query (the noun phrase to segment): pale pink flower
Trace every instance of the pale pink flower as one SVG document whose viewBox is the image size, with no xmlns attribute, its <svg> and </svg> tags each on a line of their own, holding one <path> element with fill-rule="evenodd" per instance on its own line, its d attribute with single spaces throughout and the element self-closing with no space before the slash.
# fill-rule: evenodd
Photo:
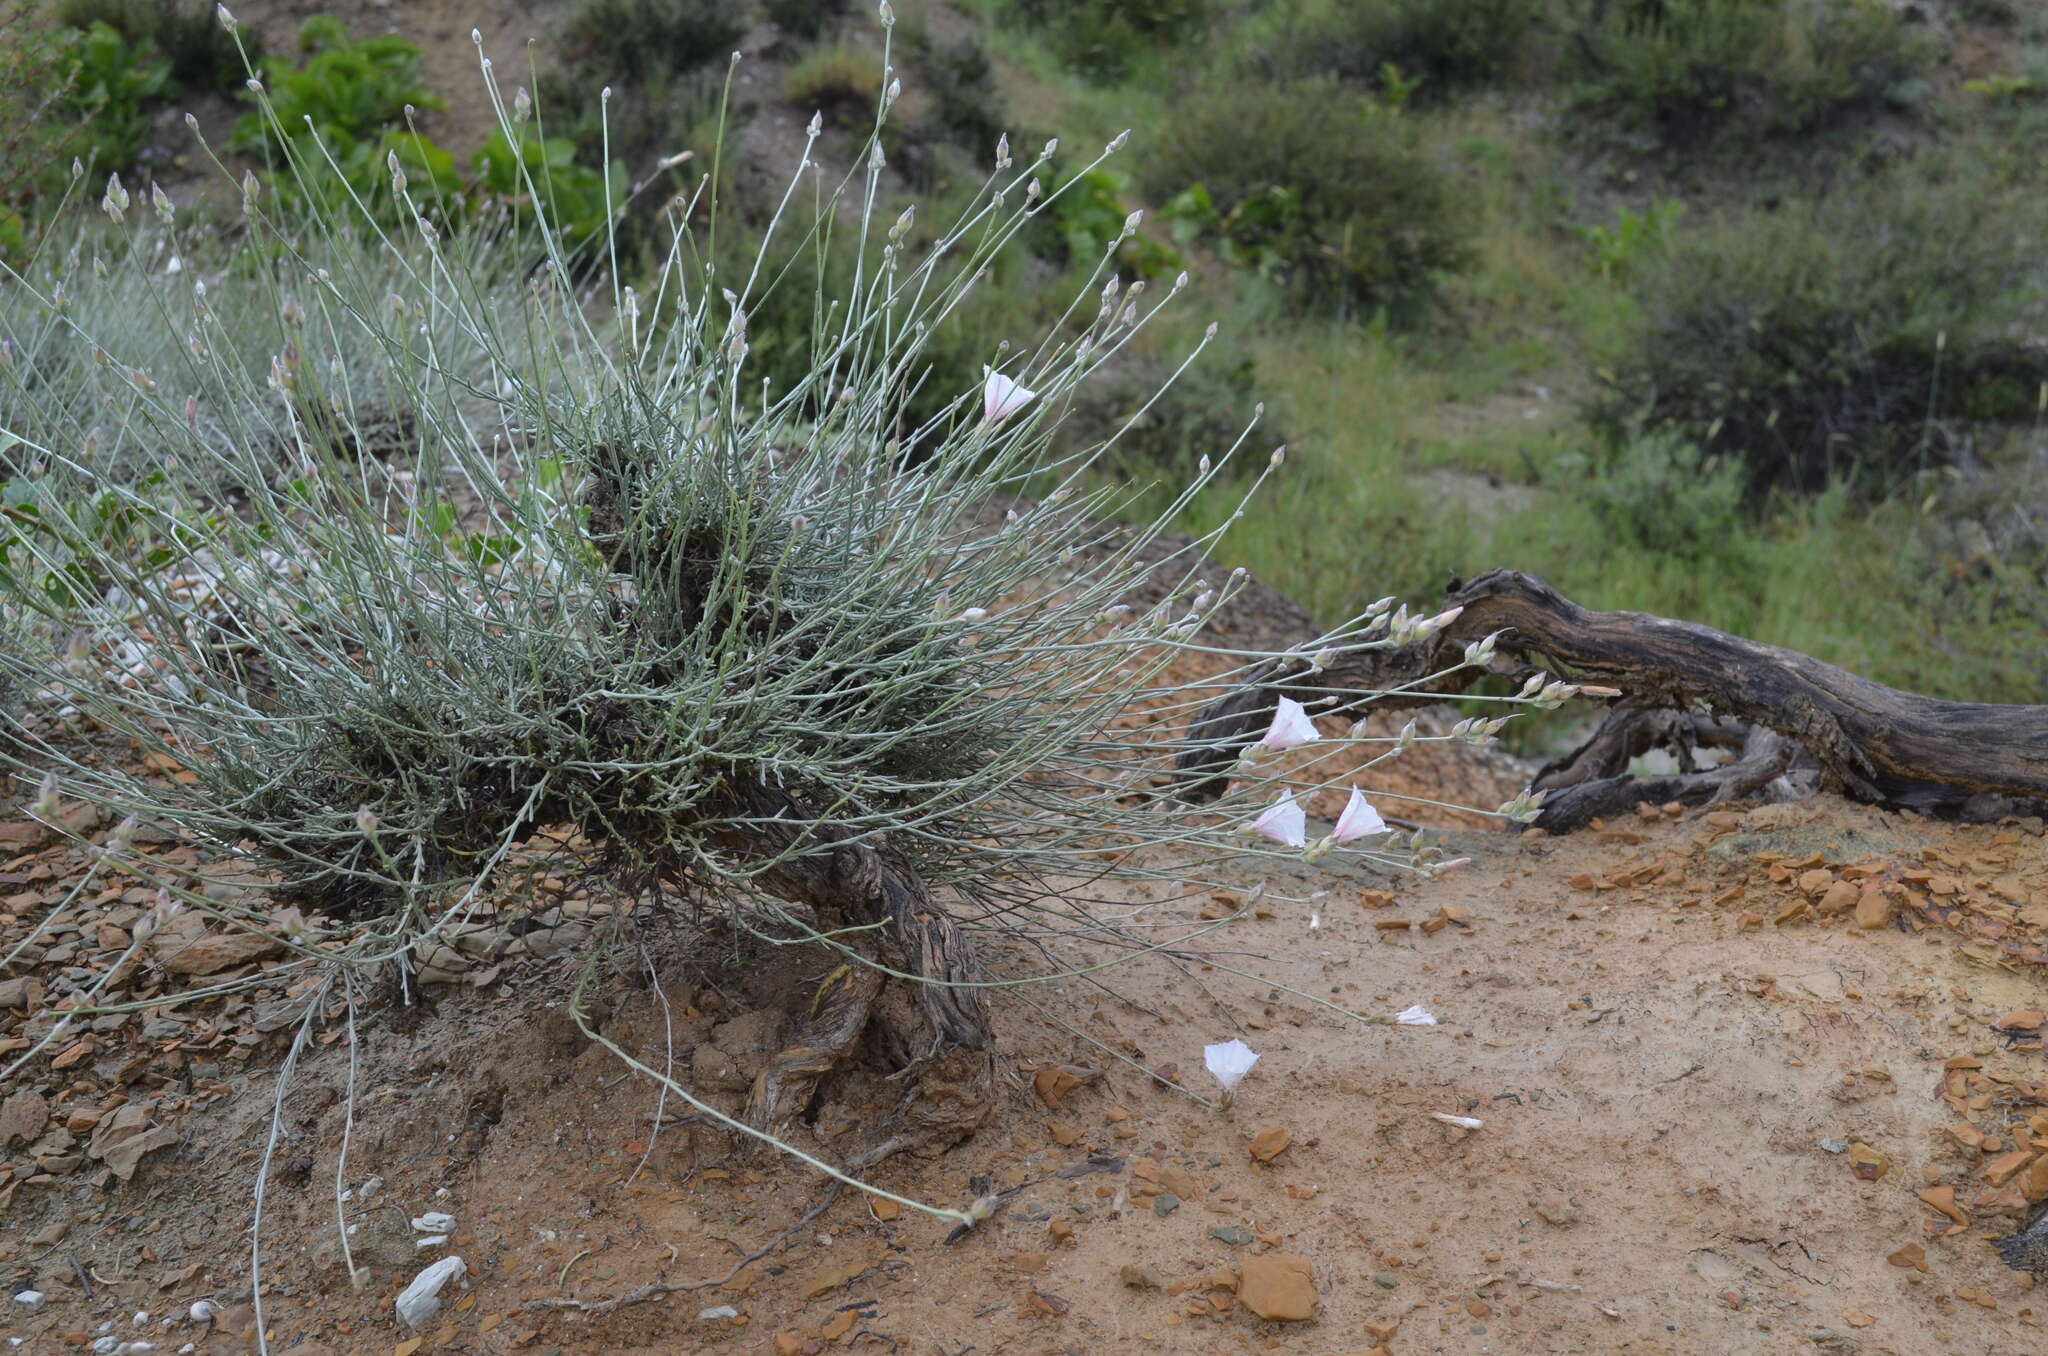
<svg viewBox="0 0 2048 1356">
<path fill-rule="evenodd" d="M 1037 393 L 1024 387 L 1012 378 L 984 364 L 985 381 L 984 388 L 984 408 L 986 421 L 997 422 L 1017 412 L 1035 398 Z"/>
<path fill-rule="evenodd" d="M 1345 808 L 1336 823 L 1331 838 L 1340 844 L 1387 832 L 1389 828 L 1378 812 L 1355 786 Z"/>
<path fill-rule="evenodd" d="M 1292 792 L 1283 789 L 1274 803 L 1252 823 L 1252 831 L 1286 847 L 1299 849 L 1305 845 L 1306 815 L 1295 801 Z"/>
<path fill-rule="evenodd" d="M 1258 743 L 1259 748 L 1270 751 L 1284 751 L 1313 742 L 1319 738 L 1319 731 L 1301 703 L 1282 696 L 1278 701 L 1273 719 L 1268 730 Z"/>
</svg>

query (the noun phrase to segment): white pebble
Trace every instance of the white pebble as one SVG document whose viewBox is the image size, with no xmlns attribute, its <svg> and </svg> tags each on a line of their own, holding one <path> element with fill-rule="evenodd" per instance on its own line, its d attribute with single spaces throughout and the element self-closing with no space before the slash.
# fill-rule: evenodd
<svg viewBox="0 0 2048 1356">
<path fill-rule="evenodd" d="M 415 1241 L 416 1250 L 422 1250 L 443 1246 L 448 1242 L 449 1234 L 433 1234 L 419 1237 Z"/>
<path fill-rule="evenodd" d="M 220 1312 L 219 1306 L 210 1300 L 202 1299 L 193 1303 L 188 1310 L 188 1318 L 194 1322 L 209 1322 Z"/>
<path fill-rule="evenodd" d="M 700 1311 L 699 1316 L 700 1320 L 708 1321 L 733 1319 L 738 1317 L 738 1311 L 731 1305 L 722 1305 L 717 1307 L 707 1308 Z"/>
<path fill-rule="evenodd" d="M 431 1211 L 410 1220 L 412 1229 L 422 1233 L 449 1233 L 455 1228 L 456 1220 L 454 1216 L 445 1212 Z"/>
<path fill-rule="evenodd" d="M 16 1293 L 13 1297 L 15 1303 L 22 1305 L 32 1310 L 40 1309 L 45 1302 L 45 1294 L 31 1289 Z"/>
</svg>

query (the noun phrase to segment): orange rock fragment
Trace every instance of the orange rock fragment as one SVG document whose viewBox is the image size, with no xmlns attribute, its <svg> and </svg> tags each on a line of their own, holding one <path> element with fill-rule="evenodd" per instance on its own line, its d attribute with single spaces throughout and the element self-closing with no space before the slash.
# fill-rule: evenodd
<svg viewBox="0 0 2048 1356">
<path fill-rule="evenodd" d="M 1875 930 L 1886 926 L 1891 919 L 1893 904 L 1892 898 L 1879 888 L 1873 887 L 1861 891 L 1855 906 L 1855 923 L 1859 930 Z"/>
<path fill-rule="evenodd" d="M 1261 1130 L 1254 1138 L 1250 1147 L 1251 1156 L 1261 1162 L 1271 1162 L 1292 1144 L 1291 1132 L 1284 1126 L 1274 1125 Z"/>
<path fill-rule="evenodd" d="M 1805 895 L 1816 898 L 1822 896 L 1835 882 L 1836 878 L 1832 872 L 1822 868 L 1817 868 L 1800 873 L 1796 880 L 1796 886 Z"/>
<path fill-rule="evenodd" d="M 1918 1242 L 1912 1242 L 1902 1246 L 1888 1255 L 1886 1259 L 1890 1265 L 1904 1269 L 1914 1269 L 1924 1272 L 1931 1270 L 1927 1265 L 1924 1245 Z"/>
<path fill-rule="evenodd" d="M 1995 1159 L 1985 1167 L 1983 1175 L 1994 1186 L 2002 1186 L 2017 1173 L 2028 1166 L 2035 1156 L 2031 1149 L 2015 1149 Z"/>
<path fill-rule="evenodd" d="M 1889 1159 L 1866 1143 L 1854 1142 L 1849 1147 L 1847 1154 L 1848 1164 L 1854 1176 L 1861 1180 L 1878 1181 L 1889 1171 Z"/>
<path fill-rule="evenodd" d="M 1955 1191 L 1953 1185 L 1940 1185 L 1919 1192 L 1919 1199 L 1931 1208 L 1946 1216 L 1959 1227 L 1967 1227 L 1970 1221 L 1968 1215 L 1955 1203 Z"/>
</svg>

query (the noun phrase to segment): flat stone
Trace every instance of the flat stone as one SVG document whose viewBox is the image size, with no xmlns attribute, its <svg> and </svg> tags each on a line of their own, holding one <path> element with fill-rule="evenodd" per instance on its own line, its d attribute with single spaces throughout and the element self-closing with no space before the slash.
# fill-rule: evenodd
<svg viewBox="0 0 2048 1356">
<path fill-rule="evenodd" d="M 276 939 L 255 933 L 239 932 L 211 934 L 187 941 L 174 937 L 169 945 L 158 950 L 163 967 L 176 975 L 203 976 L 266 958 L 283 949 Z"/>
<path fill-rule="evenodd" d="M 1861 1180 L 1874 1181 L 1881 1179 L 1889 1170 L 1889 1160 L 1869 1145 L 1856 1141 L 1848 1147 L 1848 1163 L 1853 1174 Z"/>
<path fill-rule="evenodd" d="M 1305 1257 L 1282 1253 L 1272 1253 L 1247 1259 L 1240 1268 L 1239 1301 L 1259 1317 L 1276 1321 L 1304 1321 L 1313 1316 L 1317 1303 L 1313 1266 Z"/>
<path fill-rule="evenodd" d="M 32 1011 L 39 1006 L 46 993 L 44 986 L 35 977 L 25 975 L 16 978 L 0 981 L 0 1009 L 24 1009 Z"/>
<path fill-rule="evenodd" d="M 10 1148 L 17 1142 L 33 1141 L 40 1136 L 49 1117 L 49 1104 L 41 1094 L 31 1089 L 24 1089 L 7 1098 L 0 1106 L 0 1150 Z"/>
<path fill-rule="evenodd" d="M 1578 1211 L 1561 1191 L 1548 1190 L 1537 1193 L 1529 1202 L 1532 1209 L 1550 1224 L 1561 1227 L 1575 1223 L 1579 1218 Z"/>
</svg>

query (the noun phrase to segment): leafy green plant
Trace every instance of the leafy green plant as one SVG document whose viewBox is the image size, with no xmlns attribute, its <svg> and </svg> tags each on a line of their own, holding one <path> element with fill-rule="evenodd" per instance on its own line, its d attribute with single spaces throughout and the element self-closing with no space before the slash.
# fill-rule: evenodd
<svg viewBox="0 0 2048 1356">
<path fill-rule="evenodd" d="M 1650 203 L 1641 213 L 1626 207 L 1619 209 L 1616 223 L 1612 227 L 1592 226 L 1576 228 L 1592 248 L 1597 269 L 1603 278 L 1612 280 L 1638 266 L 1643 256 L 1664 248 L 1671 238 L 1677 222 L 1684 212 L 1684 205 L 1680 201 L 1659 199 Z"/>
<path fill-rule="evenodd" d="M 1200 102 L 1180 116 L 1144 164 L 1146 183 L 1156 197 L 1174 201 L 1178 221 L 1214 232 L 1228 257 L 1267 276 L 1307 308 L 1343 316 L 1363 316 L 1382 310 L 1399 323 L 1416 323 L 1426 314 L 1442 275 L 1464 267 L 1470 260 L 1465 221 L 1448 177 L 1422 150 L 1412 120 L 1392 115 L 1369 96 L 1325 79 L 1270 90 L 1241 82 Z"/>
<path fill-rule="evenodd" d="M 1962 87 L 1965 92 L 1978 96 L 1991 103 L 2028 101 L 2040 98 L 2042 92 L 2028 75 L 1994 74 L 1964 82 Z"/>
<path fill-rule="evenodd" d="M 1561 458 L 1552 468 L 1558 488 L 1579 497 L 1607 532 L 1640 550 L 1693 560 L 1739 550 L 1749 535 L 1741 529 L 1748 487 L 1746 470 L 1737 458 L 1707 454 L 1668 431 L 1625 439 L 1601 453 Z"/>
<path fill-rule="evenodd" d="M 1284 415 L 1267 410 L 1249 358 L 1207 360 L 1177 371 L 1179 364 L 1153 352 L 1134 352 L 1112 364 L 1076 396 L 1069 424 L 1075 435 L 1089 442 L 1114 442 L 1115 464 L 1133 478 L 1184 477 L 1195 473 L 1202 459 L 1234 444 L 1256 418 L 1262 438 L 1281 443 L 1289 439 Z"/>
<path fill-rule="evenodd" d="M 602 233 L 611 207 L 624 202 L 626 187 L 624 167 L 614 162 L 607 175 L 577 162 L 575 143 L 565 138 L 542 138 L 523 126 L 516 145 L 499 129 L 472 159 L 475 175 L 472 192 L 486 201 L 495 201 L 509 208 L 515 220 L 525 224 L 543 219 L 570 244 L 579 244 Z"/>
<path fill-rule="evenodd" d="M 375 220 L 387 225 L 406 219 L 399 195 L 405 189 L 444 219 L 459 211 L 464 188 L 454 155 L 407 125 L 408 109 L 439 109 L 445 105 L 421 84 L 419 49 L 392 34 L 355 41 L 337 19 L 317 15 L 302 26 L 299 45 L 307 59 L 296 67 L 281 55 L 266 58 L 258 109 L 238 121 L 230 145 L 242 149 L 261 149 L 273 164 L 272 183 L 283 200 L 329 217 L 346 216 L 352 200 L 367 204 Z M 329 156 L 337 173 L 328 173 Z"/>
<path fill-rule="evenodd" d="M 931 104 L 925 126 L 933 133 L 979 155 L 989 153 L 1007 128 L 1003 98 L 986 48 L 974 33 L 950 39 L 932 38 L 927 24 L 903 21 L 905 46 L 916 66 L 918 82 Z"/>
<path fill-rule="evenodd" d="M 829 121 L 847 126 L 869 120 L 882 90 L 882 62 L 876 54 L 850 45 L 837 45 L 815 49 L 793 65 L 784 77 L 782 92 L 785 100 L 803 112 L 822 112 Z"/>
<path fill-rule="evenodd" d="M 1680 237 L 1637 274 L 1642 318 L 1608 377 L 1595 414 L 1611 430 L 1639 419 L 1671 429 L 1706 452 L 1740 457 L 1755 486 L 1821 487 L 1836 476 L 1863 476 L 1884 487 L 1951 454 L 1955 420 L 2030 418 L 2035 394 L 2048 376 L 2048 353 L 2009 337 L 2025 301 L 2017 222 L 2028 210 L 1982 178 L 1912 169 L 1768 211 L 1730 215 Z"/>
<path fill-rule="evenodd" d="M 1251 66 L 1282 78 L 1331 76 L 1397 96 L 1434 103 L 1467 89 L 1499 84 L 1526 52 L 1543 16 L 1543 0 L 1325 0 L 1288 10 L 1284 21 L 1246 57 Z"/>
<path fill-rule="evenodd" d="M 1144 234 L 1125 230 L 1132 214 L 1126 198 L 1131 178 L 1121 171 L 1100 167 L 1055 176 L 1048 173 L 1050 202 L 1042 215 L 1044 224 L 1033 238 L 1040 254 L 1059 263 L 1079 263 L 1090 266 L 1114 248 L 1116 260 L 1123 269 L 1140 277 L 1155 278 L 1177 273 L 1185 264 L 1179 252 Z"/>
<path fill-rule="evenodd" d="M 1796 136 L 1856 108 L 1874 107 L 1903 97 L 1909 83 L 1938 61 L 1938 49 L 1925 29 L 1882 0 L 1593 0 L 1576 27 L 1571 45 L 1584 102 L 1630 119 L 1675 147 L 1701 144 L 1726 130 L 1740 128 L 1772 136 Z"/>
<path fill-rule="evenodd" d="M 180 92 L 238 90 L 247 75 L 243 48 L 251 61 L 261 62 L 261 43 L 254 30 L 240 26 L 241 45 L 218 17 L 215 5 L 205 0 L 61 0 L 54 13 L 58 24 L 83 30 L 102 22 L 133 43 L 149 42 L 169 61 L 172 88 Z"/>
<path fill-rule="evenodd" d="M 1086 77 L 1106 83 L 1121 79 L 1150 54 L 1175 47 L 1195 45 L 1204 39 L 1222 10 L 1216 0 L 1020 0 L 1004 8 L 1006 20 L 1032 27 L 1065 64 Z"/>
<path fill-rule="evenodd" d="M 588 68 L 593 78 L 603 83 L 634 84 L 687 73 L 726 60 L 748 28 L 751 6 L 744 0 L 584 0 L 564 28 L 563 49 L 572 67 Z"/>
<path fill-rule="evenodd" d="M 322 136 L 363 143 L 405 123 L 407 107 L 433 111 L 445 107 L 441 99 L 423 87 L 418 47 L 400 37 L 388 34 L 355 41 L 341 22 L 325 15 L 308 19 L 300 30 L 299 49 L 306 59 L 297 67 L 281 56 L 268 57 L 262 67 L 266 107 L 239 120 L 231 144 L 238 149 L 264 147 L 276 152 L 280 140 L 300 138 L 308 122 Z"/>
<path fill-rule="evenodd" d="M 829 24 L 846 14 L 850 7 L 849 0 L 762 0 L 763 15 L 787 36 L 800 42 L 815 42 Z"/>
<path fill-rule="evenodd" d="M 17 262 L 27 254 L 28 232 L 23 210 L 36 196 L 60 193 L 79 129 L 61 114 L 73 71 L 62 45 L 38 20 L 31 0 L 0 0 L 0 261 Z"/>
<path fill-rule="evenodd" d="M 70 38 L 68 52 L 71 64 L 66 99 L 81 125 L 95 167 L 117 172 L 133 167 L 149 135 L 146 107 L 165 93 L 170 83 L 171 63 L 160 56 L 150 40 L 131 41 L 107 24 L 97 23 Z"/>
</svg>

